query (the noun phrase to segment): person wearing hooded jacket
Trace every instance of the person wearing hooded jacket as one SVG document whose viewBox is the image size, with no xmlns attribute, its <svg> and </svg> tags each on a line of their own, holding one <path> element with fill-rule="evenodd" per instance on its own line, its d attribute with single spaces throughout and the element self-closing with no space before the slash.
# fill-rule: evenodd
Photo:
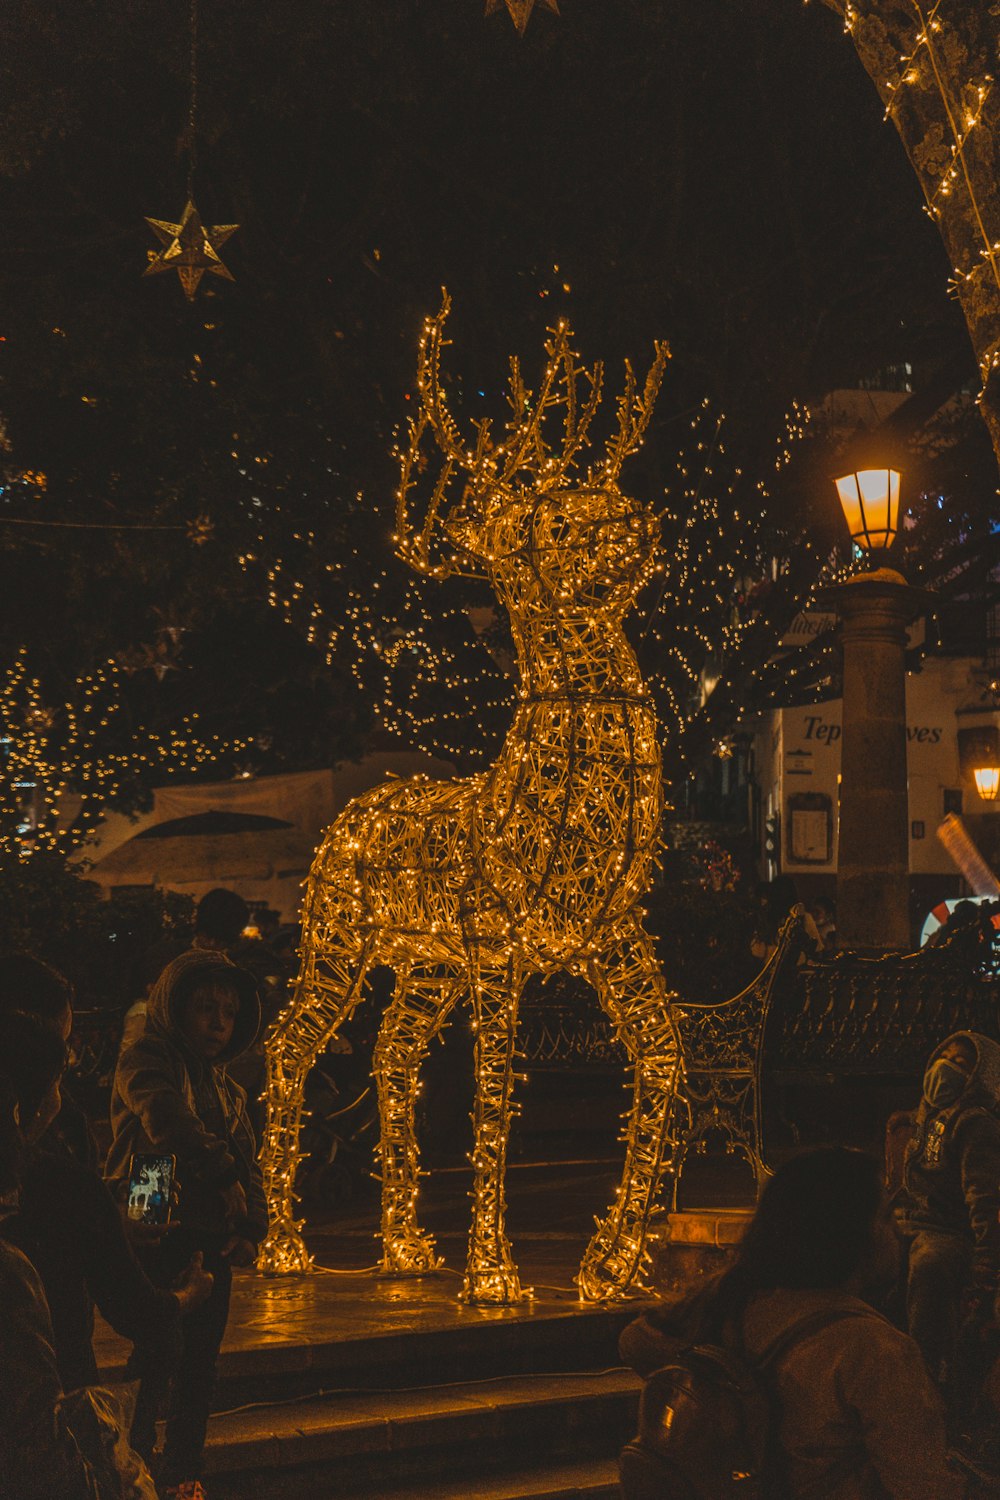
<svg viewBox="0 0 1000 1500">
<path fill-rule="evenodd" d="M 267 1229 L 266 1205 L 244 1090 L 228 1077 L 225 1064 L 255 1042 L 262 1013 L 254 979 L 219 952 L 191 949 L 168 964 L 150 994 L 144 1033 L 119 1057 L 111 1101 L 113 1139 L 104 1171 L 117 1197 L 125 1201 L 132 1154 L 147 1152 L 175 1155 L 180 1202 L 177 1227 L 157 1245 L 142 1252 L 149 1276 L 159 1285 L 168 1287 L 196 1252 L 203 1253 L 205 1269 L 214 1275 L 213 1295 L 183 1323 L 183 1350 L 175 1370 L 163 1372 L 169 1391 L 165 1443 L 158 1479 L 170 1500 L 195 1500 L 202 1495 L 200 1473 L 218 1355 L 228 1316 L 232 1265 L 251 1265 Z"/>
<path fill-rule="evenodd" d="M 962 1340 L 962 1329 L 981 1326 L 992 1312 L 1000 1260 L 1000 1045 L 979 1033 L 959 1032 L 947 1038 L 930 1056 L 923 1080 L 923 1094 L 905 1152 L 898 1207 L 901 1225 L 910 1240 L 907 1280 L 907 1319 L 910 1333 L 920 1348 L 932 1377 L 955 1405 L 971 1398 L 978 1371 L 967 1368 L 981 1339 Z"/>
</svg>

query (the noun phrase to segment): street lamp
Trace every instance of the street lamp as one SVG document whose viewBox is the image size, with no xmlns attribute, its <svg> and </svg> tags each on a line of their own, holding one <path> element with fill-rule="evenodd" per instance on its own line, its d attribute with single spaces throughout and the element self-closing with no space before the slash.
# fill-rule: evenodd
<svg viewBox="0 0 1000 1500">
<path fill-rule="evenodd" d="M 1000 734 L 991 700 L 984 701 L 984 695 L 980 693 L 966 706 L 958 710 L 956 715 L 960 724 L 957 735 L 960 771 L 964 782 L 972 781 L 981 800 L 985 802 L 996 802 L 1000 788 Z M 978 718 L 980 722 L 969 725 L 968 718 Z M 985 715 L 989 717 L 987 722 L 981 722 Z"/>
<path fill-rule="evenodd" d="M 862 952 L 905 951 L 910 947 L 909 896 L 909 830 L 905 682 L 907 624 L 926 609 L 930 596 L 909 586 L 900 572 L 884 564 L 857 572 L 825 593 L 825 602 L 835 608 L 840 618 L 843 662 L 841 786 L 837 878 L 837 936 L 844 948 Z M 887 466 L 857 470 L 834 481 L 852 540 L 874 563 L 894 542 L 898 533 L 900 472 Z"/>
<path fill-rule="evenodd" d="M 891 467 L 856 471 L 834 480 L 851 539 L 864 551 L 870 552 L 891 547 L 898 533 L 898 522 L 900 487 L 900 473 Z"/>
</svg>

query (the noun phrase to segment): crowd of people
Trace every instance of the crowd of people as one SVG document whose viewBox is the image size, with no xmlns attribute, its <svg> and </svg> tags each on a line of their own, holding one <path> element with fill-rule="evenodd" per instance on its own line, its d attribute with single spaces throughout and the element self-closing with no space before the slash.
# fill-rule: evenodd
<svg viewBox="0 0 1000 1500">
<path fill-rule="evenodd" d="M 111 1148 L 100 1165 L 89 1123 L 62 1088 L 73 1018 L 73 989 L 57 971 L 29 955 L 8 955 L 0 964 L 0 1300 L 5 1316 L 4 1360 L 0 1361 L 0 1493 L 22 1500 L 202 1500 L 202 1460 L 218 1356 L 227 1321 L 233 1267 L 252 1265 L 268 1224 L 248 1094 L 230 1071 L 243 1059 L 251 1084 L 260 1092 L 263 981 L 230 958 L 247 923 L 248 909 L 235 893 L 219 890 L 202 899 L 190 946 L 153 956 L 140 1013 L 129 1011 L 111 1095 Z M 133 1346 L 128 1373 L 136 1384 L 132 1411 L 99 1385 L 93 1342 L 94 1308 Z M 182 1197 L 177 1217 L 128 1213 L 129 1177 L 149 1182 L 152 1160 L 160 1187 L 175 1164 Z M 163 1448 L 156 1452 L 158 1418 L 165 1417 Z"/>
<path fill-rule="evenodd" d="M 73 1023 L 73 989 L 57 971 L 30 955 L 7 955 L 0 964 L 0 1298 L 6 1328 L 0 1374 L 0 1493 L 22 1500 L 203 1500 L 202 1461 L 218 1356 L 227 1322 L 233 1268 L 252 1265 L 267 1227 L 254 1108 L 263 1080 L 262 1028 L 277 992 L 234 959 L 248 912 L 237 896 L 220 890 L 202 901 L 191 943 L 152 955 L 141 995 L 128 1013 L 112 1091 L 110 1147 L 100 1162 L 88 1121 L 62 1087 Z M 643 1314 L 622 1335 L 621 1355 L 646 1378 L 703 1345 L 728 1350 L 757 1372 L 766 1369 L 774 1436 L 761 1496 L 775 1500 L 959 1500 L 1000 1473 L 1000 1045 L 979 1033 L 961 1032 L 944 1040 L 928 1060 L 919 1104 L 887 1122 L 885 1167 L 861 1152 L 831 1146 L 790 1157 L 769 1181 L 733 1264 L 718 1278 Z M 131 1408 L 100 1386 L 93 1345 L 94 1308 L 131 1344 Z M 128 1211 L 130 1180 L 138 1197 L 182 1195 L 176 1215 Z"/>
<path fill-rule="evenodd" d="M 886 1167 L 862 1152 L 836 1147 L 813 1149 L 787 1160 L 769 1181 L 731 1267 L 707 1285 L 640 1316 L 622 1334 L 621 1354 L 644 1378 L 664 1369 L 694 1346 L 718 1346 L 769 1372 L 777 1443 L 761 1495 L 782 1500 L 950 1500 L 1000 1491 L 1000 1323 L 997 1296 L 1000 1271 L 1000 1045 L 981 1034 L 959 1033 L 946 1039 L 928 1060 L 919 1107 L 888 1120 Z"/>
</svg>

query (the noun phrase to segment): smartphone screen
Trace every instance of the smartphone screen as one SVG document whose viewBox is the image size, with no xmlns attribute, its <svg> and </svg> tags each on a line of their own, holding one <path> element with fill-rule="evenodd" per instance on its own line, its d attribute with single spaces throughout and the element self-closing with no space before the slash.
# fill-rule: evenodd
<svg viewBox="0 0 1000 1500">
<path fill-rule="evenodd" d="M 133 1155 L 131 1163 L 127 1203 L 127 1214 L 129 1219 L 156 1225 L 166 1224 L 169 1220 L 175 1159 L 172 1155 L 144 1154 Z"/>
</svg>

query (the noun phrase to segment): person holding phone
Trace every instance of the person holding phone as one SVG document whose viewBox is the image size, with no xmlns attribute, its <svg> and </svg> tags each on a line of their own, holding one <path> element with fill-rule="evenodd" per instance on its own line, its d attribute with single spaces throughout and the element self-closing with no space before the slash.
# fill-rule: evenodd
<svg viewBox="0 0 1000 1500">
<path fill-rule="evenodd" d="M 112 1141 L 105 1172 L 117 1196 L 124 1203 L 136 1155 L 174 1156 L 180 1197 L 179 1224 L 158 1243 L 139 1252 L 153 1281 L 168 1287 L 191 1255 L 200 1251 L 215 1281 L 210 1299 L 182 1324 L 183 1350 L 175 1370 L 164 1373 L 169 1389 L 165 1444 L 158 1476 L 162 1492 L 172 1500 L 200 1500 L 202 1456 L 219 1352 L 228 1316 L 232 1266 L 250 1266 L 267 1229 L 266 1203 L 244 1091 L 227 1076 L 226 1064 L 252 1044 L 260 1028 L 261 1012 L 255 980 L 220 953 L 195 948 L 168 963 L 150 994 L 144 1032 L 119 1058 L 112 1095 Z"/>
<path fill-rule="evenodd" d="M 8 1027 L 6 1066 L 25 1093 L 20 1112 L 24 1147 L 17 1207 L 4 1220 L 3 1237 L 27 1256 L 40 1276 L 49 1307 L 55 1355 L 62 1387 L 67 1391 L 99 1383 L 92 1339 L 94 1305 L 114 1330 L 135 1346 L 129 1372 L 140 1381 L 131 1434 L 132 1445 L 148 1459 L 155 1445 L 155 1417 L 163 1371 L 175 1365 L 181 1346 L 179 1319 L 207 1298 L 213 1284 L 198 1255 L 191 1257 L 169 1289 L 154 1286 L 136 1258 L 130 1238 L 159 1239 L 168 1230 L 163 1226 L 127 1223 L 98 1172 L 90 1164 L 85 1132 L 71 1109 L 69 1131 L 62 1130 L 67 1103 L 61 1075 L 54 1108 L 35 1109 L 29 1102 L 38 1083 L 39 1065 L 27 1021 L 40 1025 L 53 1039 L 65 1063 L 73 1018 L 71 987 L 60 973 L 28 954 L 6 954 L 0 964 L 0 1024 Z"/>
<path fill-rule="evenodd" d="M 31 1164 L 34 1146 L 58 1114 L 67 1053 L 63 1039 L 35 1015 L 13 1012 L 0 1015 L 0 1306 L 3 1310 L 0 1370 L 0 1494 L 23 1500 L 53 1500 L 85 1494 L 93 1500 L 153 1500 L 153 1483 L 141 1458 L 124 1444 L 124 1413 L 115 1398 L 99 1387 L 91 1349 L 91 1379 L 67 1383 L 46 1295 L 48 1288 L 34 1257 L 40 1247 L 42 1267 L 52 1272 L 45 1245 L 24 1244 L 23 1223 L 19 1225 L 25 1167 Z M 115 1222 L 115 1208 L 100 1182 L 95 1181 Z M 153 1300 L 164 1297 L 145 1284 Z"/>
</svg>

